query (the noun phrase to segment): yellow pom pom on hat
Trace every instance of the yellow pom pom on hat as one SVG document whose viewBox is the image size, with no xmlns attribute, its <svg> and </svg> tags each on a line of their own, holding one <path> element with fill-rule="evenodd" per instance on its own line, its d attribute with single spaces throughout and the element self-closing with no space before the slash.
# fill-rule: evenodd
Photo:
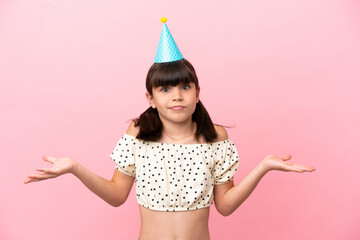
<svg viewBox="0 0 360 240">
<path fill-rule="evenodd" d="M 167 22 L 167 18 L 165 17 L 163 17 L 159 20 L 163 23 Z"/>
<path fill-rule="evenodd" d="M 160 20 L 163 24 L 162 30 L 155 58 L 155 63 L 171 62 L 183 59 L 183 57 L 172 36 L 166 24 L 168 18 L 164 17 L 163 16 Z"/>
</svg>

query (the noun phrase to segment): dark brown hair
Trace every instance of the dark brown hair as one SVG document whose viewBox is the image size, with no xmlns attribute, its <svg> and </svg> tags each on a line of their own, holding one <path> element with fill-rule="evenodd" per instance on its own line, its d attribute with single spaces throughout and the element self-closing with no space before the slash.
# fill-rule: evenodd
<svg viewBox="0 0 360 240">
<path fill-rule="evenodd" d="M 154 63 L 149 70 L 146 79 L 146 88 L 150 95 L 152 95 L 152 89 L 160 86 L 176 86 L 179 84 L 187 84 L 191 82 L 195 84 L 197 90 L 199 86 L 198 79 L 194 68 L 189 61 L 184 58 L 177 61 L 161 63 Z M 163 126 L 158 113 L 157 109 L 150 107 L 137 118 L 133 119 L 135 123 L 135 126 L 139 126 L 140 128 L 137 138 L 148 141 L 155 141 L 161 138 Z M 199 101 L 196 105 L 196 108 L 192 116 L 192 120 L 195 122 L 197 127 L 195 135 L 198 140 L 202 135 L 206 142 L 212 142 L 218 137 L 212 121 L 208 113 L 203 104 Z"/>
</svg>

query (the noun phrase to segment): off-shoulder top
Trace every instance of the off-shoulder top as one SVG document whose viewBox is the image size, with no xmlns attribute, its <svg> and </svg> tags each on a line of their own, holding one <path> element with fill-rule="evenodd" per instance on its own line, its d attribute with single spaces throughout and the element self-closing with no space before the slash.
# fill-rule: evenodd
<svg viewBox="0 0 360 240">
<path fill-rule="evenodd" d="M 229 139 L 213 143 L 195 144 L 178 144 L 144 141 L 130 135 L 124 134 L 120 139 L 110 157 L 116 164 L 116 169 L 125 174 L 135 178 L 136 188 L 136 196 L 138 204 L 152 210 L 163 211 L 181 211 L 194 210 L 207 207 L 213 204 L 213 191 L 214 185 L 226 183 L 232 180 L 239 164 L 239 157 L 234 143 Z"/>
</svg>

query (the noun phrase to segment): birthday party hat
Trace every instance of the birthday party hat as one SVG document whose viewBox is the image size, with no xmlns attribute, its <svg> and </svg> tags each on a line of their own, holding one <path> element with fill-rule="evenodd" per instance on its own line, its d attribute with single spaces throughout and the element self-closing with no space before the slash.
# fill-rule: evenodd
<svg viewBox="0 0 360 240">
<path fill-rule="evenodd" d="M 169 62 L 176 61 L 182 59 L 183 59 L 183 57 L 174 40 L 166 24 L 167 18 L 166 20 L 166 16 L 160 19 L 160 20 L 163 24 L 162 30 L 155 58 L 155 63 Z"/>
</svg>

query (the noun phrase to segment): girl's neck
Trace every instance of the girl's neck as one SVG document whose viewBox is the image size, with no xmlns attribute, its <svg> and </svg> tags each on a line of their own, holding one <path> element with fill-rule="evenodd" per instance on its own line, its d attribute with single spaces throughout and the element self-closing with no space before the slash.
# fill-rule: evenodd
<svg viewBox="0 0 360 240">
<path fill-rule="evenodd" d="M 197 124 L 190 119 L 191 120 L 183 123 L 173 123 L 163 122 L 163 129 L 161 138 L 161 142 L 174 143 L 194 143 L 195 139 L 196 125 Z"/>
</svg>

